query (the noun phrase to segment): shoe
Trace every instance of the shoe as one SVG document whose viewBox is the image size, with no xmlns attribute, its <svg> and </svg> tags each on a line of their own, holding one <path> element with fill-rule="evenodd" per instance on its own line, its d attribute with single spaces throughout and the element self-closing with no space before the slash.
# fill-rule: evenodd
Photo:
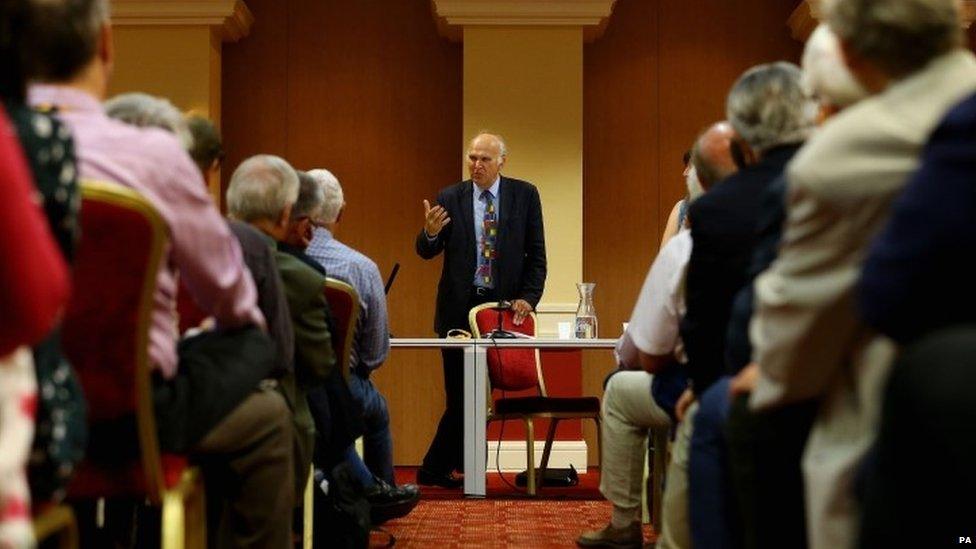
<svg viewBox="0 0 976 549">
<path fill-rule="evenodd" d="M 394 519 L 400 518 L 408 514 L 418 504 L 420 497 L 419 487 L 413 484 L 407 484 L 399 486 L 393 486 L 380 479 L 376 479 L 375 484 L 365 490 L 365 497 L 370 505 L 371 521 L 373 525 L 378 525 Z"/>
<path fill-rule="evenodd" d="M 615 528 L 611 524 L 600 530 L 585 532 L 576 540 L 577 545 L 581 547 L 594 547 L 625 548 L 627 549 L 643 547 L 643 535 L 641 524 L 635 521 L 628 526 L 623 528 Z"/>
<path fill-rule="evenodd" d="M 421 485 L 428 485 L 439 486 L 444 488 L 455 489 L 463 487 L 463 480 L 455 476 L 453 472 L 443 473 L 433 472 L 423 468 L 417 470 L 417 483 Z"/>
</svg>

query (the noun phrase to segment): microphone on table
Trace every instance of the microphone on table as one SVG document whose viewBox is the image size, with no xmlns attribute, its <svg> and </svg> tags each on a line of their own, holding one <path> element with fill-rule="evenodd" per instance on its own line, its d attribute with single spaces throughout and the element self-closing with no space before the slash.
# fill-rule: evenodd
<svg viewBox="0 0 976 549">
<path fill-rule="evenodd" d="M 510 332 L 503 329 L 503 315 L 504 311 L 511 309 L 512 303 L 506 300 L 501 300 L 495 305 L 491 307 L 497 314 L 497 326 L 493 331 L 489 333 L 487 337 L 491 339 L 516 338 L 516 336 Z"/>
</svg>

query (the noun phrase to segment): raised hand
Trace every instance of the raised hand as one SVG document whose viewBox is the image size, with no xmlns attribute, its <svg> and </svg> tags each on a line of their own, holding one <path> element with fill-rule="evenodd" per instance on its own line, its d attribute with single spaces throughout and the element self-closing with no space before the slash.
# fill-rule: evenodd
<svg viewBox="0 0 976 549">
<path fill-rule="evenodd" d="M 425 224 L 424 229 L 427 236 L 432 237 L 436 236 L 451 220 L 447 212 L 442 206 L 438 205 L 431 207 L 429 201 L 425 199 L 423 203 L 425 211 Z"/>
</svg>

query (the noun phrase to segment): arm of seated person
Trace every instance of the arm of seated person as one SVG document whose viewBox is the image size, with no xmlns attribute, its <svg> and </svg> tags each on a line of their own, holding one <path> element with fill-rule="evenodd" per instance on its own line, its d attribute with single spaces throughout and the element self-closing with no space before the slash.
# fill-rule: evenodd
<svg viewBox="0 0 976 549">
<path fill-rule="evenodd" d="M 672 354 L 662 355 L 657 355 L 646 353 L 639 349 L 634 343 L 629 333 L 625 332 L 618 341 L 615 351 L 618 365 L 623 369 L 628 370 L 643 370 L 651 374 L 657 373 L 661 371 L 672 363 L 676 362 Z"/>
</svg>

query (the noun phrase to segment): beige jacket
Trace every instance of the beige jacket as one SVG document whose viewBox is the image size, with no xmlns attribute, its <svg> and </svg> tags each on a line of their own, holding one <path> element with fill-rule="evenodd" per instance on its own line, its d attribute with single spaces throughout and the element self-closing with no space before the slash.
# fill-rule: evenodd
<svg viewBox="0 0 976 549">
<path fill-rule="evenodd" d="M 761 375 L 749 404 L 759 410 L 811 398 L 822 399 L 822 406 L 807 445 L 803 464 L 806 483 L 808 531 L 812 549 L 852 547 L 856 542 L 857 510 L 850 490 L 852 477 L 863 455 L 873 441 L 883 384 L 895 352 L 894 345 L 865 326 L 856 309 L 855 288 L 868 246 L 888 218 L 892 202 L 917 167 L 921 151 L 931 132 L 949 109 L 976 90 L 976 59 L 969 51 L 957 50 L 932 61 L 925 69 L 889 87 L 885 92 L 851 107 L 827 123 L 797 155 L 788 168 L 787 216 L 779 257 L 756 281 L 756 304 L 750 333 Z"/>
</svg>

